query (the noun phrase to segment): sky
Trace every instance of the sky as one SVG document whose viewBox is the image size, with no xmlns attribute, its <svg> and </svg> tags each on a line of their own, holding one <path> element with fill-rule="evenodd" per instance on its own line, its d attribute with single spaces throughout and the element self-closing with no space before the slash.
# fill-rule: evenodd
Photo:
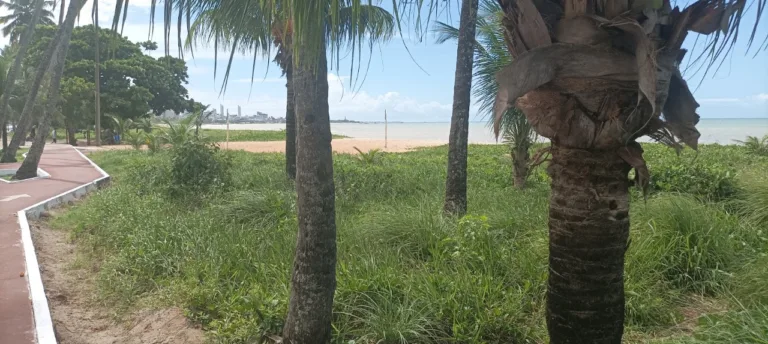
<svg viewBox="0 0 768 344">
<path fill-rule="evenodd" d="M 343 55 L 338 71 L 335 65 L 328 70 L 330 118 L 364 121 L 383 121 L 385 110 L 390 121 L 418 122 L 448 122 L 451 115 L 456 49 L 455 41 L 436 45 L 433 34 L 428 34 L 421 38 L 408 28 L 389 42 L 374 47 L 373 53 L 365 52 L 359 78 L 351 69 L 351 58 Z M 215 59 L 216 55 L 211 45 L 196 47 L 194 60 L 189 53 L 183 54 L 188 66 L 189 82 L 187 88 L 191 97 L 218 110 L 220 104 L 234 114 L 240 105 L 244 114 L 255 114 L 256 110 L 277 117 L 284 117 L 286 100 L 285 81 L 279 67 L 259 55 L 255 64 L 255 78 L 251 80 L 253 56 L 236 55 L 226 92 L 220 93 L 221 82 L 229 52 L 220 51 L 218 66 Z M 697 111 L 704 118 L 768 118 L 768 50 L 754 57 L 755 47 L 746 55 L 747 39 L 739 39 L 733 52 L 718 71 L 702 78 L 703 70 L 697 70 L 696 65 L 683 71 L 701 107 Z M 151 39 L 161 46 L 153 55 L 162 55 L 162 6 L 158 6 L 157 18 L 158 30 L 149 38 L 150 0 L 131 0 L 123 35 L 135 42 Z M 103 27 L 110 27 L 116 0 L 100 0 L 100 22 Z M 90 14 L 93 0 L 88 0 L 81 14 L 78 25 L 88 25 L 92 23 Z M 748 28 L 741 33 L 741 37 L 747 38 L 755 17 L 755 9 L 751 8 L 742 25 Z M 458 26 L 458 12 L 455 8 L 440 16 L 441 20 Z M 768 17 L 759 26 L 757 44 L 768 35 Z M 472 105 L 470 119 L 474 121 L 486 120 L 488 114 L 478 113 L 477 106 Z M 170 42 L 172 56 L 178 56 L 175 27 Z M 691 49 L 698 35 L 690 33 L 684 47 Z M 702 48 L 702 36 L 695 51 L 687 53 L 689 57 L 698 55 Z M 7 45 L 8 37 L 0 37 L 0 45 Z M 358 81 L 357 85 L 350 85 L 350 79 Z M 219 71 L 214 78 L 215 65 Z M 8 10 L 2 9 L 0 15 Z"/>
</svg>

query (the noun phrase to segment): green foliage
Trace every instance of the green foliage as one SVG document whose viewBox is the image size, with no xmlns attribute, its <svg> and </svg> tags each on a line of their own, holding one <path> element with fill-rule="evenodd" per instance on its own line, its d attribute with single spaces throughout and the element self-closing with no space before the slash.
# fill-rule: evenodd
<svg viewBox="0 0 768 344">
<path fill-rule="evenodd" d="M 171 158 L 171 193 L 179 195 L 185 195 L 195 194 L 202 197 L 210 196 L 207 193 L 229 186 L 230 182 L 229 170 L 231 161 L 218 152 L 218 145 L 197 139 L 191 139 L 181 142 L 175 142 L 170 152 Z"/>
<path fill-rule="evenodd" d="M 375 164 L 379 159 L 381 151 L 380 149 L 372 149 L 367 152 L 362 152 L 358 147 L 353 147 L 358 153 L 356 156 L 358 160 L 365 164 Z"/>
<path fill-rule="evenodd" d="M 100 68 L 101 78 L 100 88 L 102 113 L 110 114 L 123 120 L 129 119 L 136 120 L 146 117 L 149 112 L 160 114 L 168 109 L 178 113 L 187 111 L 189 106 L 188 93 L 185 87 L 188 78 L 186 65 L 183 60 L 172 57 L 154 58 L 143 53 L 138 45 L 107 29 L 99 29 L 101 64 Z M 95 65 L 94 27 L 90 25 L 77 27 L 73 30 L 71 42 L 62 79 L 62 111 L 67 122 L 76 128 L 85 128 L 93 123 L 93 80 Z M 40 26 L 36 31 L 25 61 L 26 65 L 37 65 L 55 32 L 55 26 Z M 101 122 L 109 124 L 109 120 Z"/>
<path fill-rule="evenodd" d="M 5 7 L 10 13 L 0 17 L 0 25 L 4 25 L 2 32 L 4 37 L 10 36 L 10 41 L 14 43 L 18 43 L 25 28 L 32 23 L 36 1 L 28 0 L 9 0 L 0 2 L 0 8 Z M 55 2 L 50 0 L 43 0 L 43 6 L 41 14 L 36 25 L 55 25 L 53 20 L 54 16 L 50 9 L 55 6 Z"/>
<path fill-rule="evenodd" d="M 196 139 L 195 132 L 195 125 L 196 115 L 190 115 L 178 121 L 172 122 L 164 119 L 166 126 L 163 130 L 165 141 L 175 146 L 177 145 L 181 145 L 191 140 Z"/>
<path fill-rule="evenodd" d="M 730 153 L 722 151 L 716 151 L 711 148 L 717 146 L 702 146 L 698 153 L 686 150 L 679 156 L 659 151 L 660 146 L 650 146 L 654 148 L 645 154 L 651 174 L 650 186 L 652 191 L 686 193 L 710 200 L 724 200 L 734 195 L 737 191 L 737 171 L 729 161 L 733 158 L 727 158 L 723 155 Z M 738 147 L 729 146 L 723 148 L 732 154 L 743 156 L 733 149 Z"/>
<path fill-rule="evenodd" d="M 762 156 L 768 156 L 768 135 L 764 135 L 762 139 L 754 136 L 749 136 L 743 141 L 737 140 L 737 142 L 743 144 L 750 153 L 755 155 Z"/>
<path fill-rule="evenodd" d="M 447 147 L 436 147 L 400 154 L 382 154 L 378 164 L 362 165 L 354 155 L 335 154 L 334 168 L 337 191 L 338 278 L 334 309 L 334 343 L 544 343 L 546 336 L 544 313 L 547 270 L 548 181 L 539 168 L 525 191 L 510 187 L 510 165 L 503 159 L 509 148 L 503 145 L 469 145 L 468 178 L 469 215 L 459 220 L 442 216 Z M 150 155 L 139 151 L 109 151 L 96 153 L 91 157 L 114 177 L 113 185 L 52 220 L 55 227 L 70 229 L 77 244 L 99 264 L 99 296 L 104 303 L 128 306 L 141 299 L 158 297 L 184 308 L 191 319 L 202 324 L 216 342 L 251 343 L 280 332 L 287 308 L 291 267 L 296 240 L 296 197 L 293 183 L 283 174 L 284 158 L 281 154 L 254 154 L 242 152 L 218 152 L 214 156 L 230 157 L 230 188 L 221 188 L 194 202 L 172 202 L 173 153 L 169 150 Z M 627 325 L 634 336 L 626 338 L 628 343 L 644 343 L 661 332 L 678 331 L 690 293 L 721 299 L 734 295 L 752 315 L 765 298 L 766 236 L 724 209 L 721 203 L 702 203 L 692 197 L 660 193 L 632 205 L 632 240 L 626 258 Z M 745 157 L 740 147 L 702 146 L 699 159 L 713 159 L 756 173 L 768 167 L 768 162 Z M 666 159 L 678 159 L 672 150 L 652 144 L 645 146 L 650 165 Z M 717 327 L 738 337 L 752 329 Z M 740 314 L 732 324 L 759 325 L 761 318 L 749 323 Z M 739 315 L 740 308 L 730 307 L 727 311 Z M 693 331 L 703 335 L 703 325 Z"/>
<path fill-rule="evenodd" d="M 146 142 L 148 149 L 150 153 L 156 153 L 162 150 L 165 143 L 165 136 L 161 133 L 154 132 L 145 134 L 146 138 Z"/>
<path fill-rule="evenodd" d="M 145 144 L 146 138 L 143 132 L 139 131 L 130 131 L 130 130 L 124 133 L 125 140 L 128 144 L 132 146 L 136 150 L 140 150 L 141 146 Z"/>
<path fill-rule="evenodd" d="M 745 308 L 729 311 L 722 314 L 717 314 L 705 315 L 699 322 L 700 328 L 696 330 L 694 334 L 695 338 L 692 342 L 699 343 L 745 344 L 764 344 L 768 343 L 768 305 L 764 304 L 749 309 Z"/>
<path fill-rule="evenodd" d="M 681 289 L 710 294 L 720 292 L 727 287 L 731 275 L 744 261 L 744 257 L 753 254 L 757 248 L 752 241 L 748 245 L 749 231 L 740 226 L 738 219 L 725 213 L 714 207 L 703 204 L 693 198 L 682 196 L 663 196 L 654 200 L 645 206 L 640 206 L 639 222 L 643 224 L 639 229 L 640 240 L 651 240 L 656 244 L 643 247 L 654 252 L 635 252 L 642 255 L 644 260 L 654 256 L 659 264 L 656 268 L 664 279 Z"/>
</svg>

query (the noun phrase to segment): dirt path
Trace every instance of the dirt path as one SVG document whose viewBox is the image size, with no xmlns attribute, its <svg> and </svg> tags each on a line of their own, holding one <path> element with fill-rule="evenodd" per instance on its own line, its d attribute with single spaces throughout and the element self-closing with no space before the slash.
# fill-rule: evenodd
<svg viewBox="0 0 768 344">
<path fill-rule="evenodd" d="M 194 344 L 205 343 L 203 331 L 189 325 L 181 310 L 177 308 L 154 310 L 142 310 L 127 316 L 125 321 L 121 323 L 115 322 L 108 309 L 96 304 L 93 300 L 96 272 L 86 267 L 74 267 L 72 263 L 76 260 L 75 245 L 69 242 L 67 233 L 49 229 L 44 222 L 37 222 L 30 225 L 37 253 L 43 281 L 48 299 L 57 339 L 60 344 Z"/>
</svg>

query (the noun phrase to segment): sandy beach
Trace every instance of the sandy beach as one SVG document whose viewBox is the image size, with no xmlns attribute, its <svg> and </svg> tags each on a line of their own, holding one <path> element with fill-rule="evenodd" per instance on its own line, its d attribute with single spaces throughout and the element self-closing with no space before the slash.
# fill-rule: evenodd
<svg viewBox="0 0 768 344">
<path fill-rule="evenodd" d="M 332 145 L 333 151 L 339 153 L 357 154 L 355 147 L 365 152 L 375 149 L 379 149 L 385 152 L 406 152 L 421 147 L 430 147 L 444 145 L 444 142 L 435 140 L 388 140 L 386 149 L 384 144 L 384 140 L 370 139 L 366 139 L 344 138 L 345 139 L 332 139 Z M 249 152 L 261 153 L 268 152 L 285 152 L 285 141 L 264 141 L 262 142 L 228 142 L 230 143 L 220 142 L 219 144 L 222 149 L 237 150 L 243 150 Z M 79 148 L 83 150 L 100 150 L 131 149 L 130 145 L 107 145 L 100 147 L 96 147 L 92 146 Z"/>
</svg>

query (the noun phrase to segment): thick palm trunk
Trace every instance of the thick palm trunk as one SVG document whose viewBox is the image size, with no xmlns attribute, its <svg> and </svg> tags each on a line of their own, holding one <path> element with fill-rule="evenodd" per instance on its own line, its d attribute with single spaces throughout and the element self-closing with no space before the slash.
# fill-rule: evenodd
<svg viewBox="0 0 768 344">
<path fill-rule="evenodd" d="M 577 343 L 590 344 L 620 344 L 623 332 L 624 312 L 624 295 L 623 278 L 624 258 L 629 232 L 629 189 L 628 173 L 631 167 L 614 151 L 605 151 L 573 149 L 552 145 L 552 161 L 547 171 L 552 179 L 551 188 L 549 230 L 550 267 L 547 298 L 547 321 L 551 344 Z"/>
<path fill-rule="evenodd" d="M 462 4 L 458 42 L 454 89 L 453 108 L 449 141 L 449 148 L 444 209 L 446 213 L 461 216 L 467 212 L 467 164 L 469 109 L 471 98 L 471 86 L 474 55 L 474 47 L 478 0 L 462 0 Z"/>
<path fill-rule="evenodd" d="M 296 179 L 296 125 L 295 104 L 293 78 L 293 70 L 292 62 L 289 62 L 286 67 L 286 71 L 285 73 L 287 81 L 286 86 L 287 95 L 286 118 L 286 172 L 290 179 Z"/>
<path fill-rule="evenodd" d="M 62 30 L 58 30 L 43 55 L 40 64 L 37 69 L 35 77 L 31 86 L 22 112 L 16 130 L 7 149 L 3 151 L 2 159 L 0 157 L 0 162 L 4 163 L 16 161 L 15 156 L 18 149 L 24 141 L 29 130 L 33 122 L 33 112 L 39 91 L 41 85 L 57 47 L 57 43 L 62 39 Z M 73 26 L 76 14 L 70 15 L 68 12 L 64 25 L 68 25 L 70 18 Z M 6 93 L 9 93 L 6 89 Z"/>
<path fill-rule="evenodd" d="M 530 156 L 529 151 L 530 143 L 527 141 L 517 144 L 514 148 L 512 153 L 513 161 L 514 186 L 519 189 L 524 189 L 529 172 L 529 166 Z"/>
<path fill-rule="evenodd" d="M 60 83 L 63 72 L 66 57 L 74 25 L 74 19 L 79 11 L 79 4 L 83 1 L 79 0 L 71 0 L 69 6 L 67 18 L 63 25 L 59 26 L 59 32 L 64 32 L 59 36 L 60 40 L 57 43 L 55 58 L 50 61 L 50 66 L 39 66 L 38 68 L 44 70 L 48 69 L 52 72 L 47 99 L 47 104 L 45 109 L 39 122 L 39 129 L 27 156 L 22 164 L 17 171 L 14 178 L 19 180 L 36 177 L 39 163 L 50 129 L 50 124 L 55 111 L 57 111 L 60 95 Z"/>
<path fill-rule="evenodd" d="M 45 1 L 43 0 L 37 0 L 35 4 L 35 8 L 33 13 L 32 22 L 28 24 L 21 36 L 17 53 L 13 64 L 8 72 L 2 97 L 0 99 L 0 123 L 4 123 L 8 120 L 10 108 L 9 105 L 10 97 L 16 82 L 16 79 L 21 71 L 21 65 L 25 56 L 34 33 L 35 28 L 42 14 Z M 4 150 L 8 146 L 4 144 Z M 4 132 L 8 129 L 3 128 Z"/>
<path fill-rule="evenodd" d="M 331 334 L 332 308 L 336 283 L 335 269 L 336 263 L 336 251 L 335 196 L 328 97 L 327 65 L 326 56 L 323 51 L 319 56 L 319 62 L 314 67 L 304 59 L 293 71 L 298 136 L 296 188 L 298 197 L 297 208 L 299 229 L 292 274 L 290 299 L 288 313 L 283 332 L 285 342 L 290 344 L 329 343 Z"/>
</svg>

